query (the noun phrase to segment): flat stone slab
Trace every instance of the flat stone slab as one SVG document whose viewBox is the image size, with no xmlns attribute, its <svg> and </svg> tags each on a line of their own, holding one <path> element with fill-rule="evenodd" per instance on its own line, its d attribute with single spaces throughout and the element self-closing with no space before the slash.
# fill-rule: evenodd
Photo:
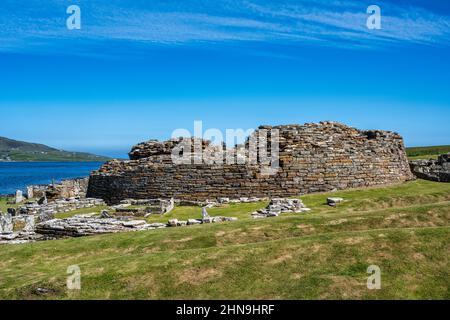
<svg viewBox="0 0 450 320">
<path fill-rule="evenodd" d="M 163 224 L 149 224 L 143 220 L 124 220 L 112 218 L 99 218 L 86 215 L 79 215 L 71 218 L 63 219 L 55 219 L 43 222 L 36 225 L 36 233 L 42 234 L 47 236 L 56 238 L 67 237 L 76 237 L 93 235 L 98 234 L 113 233 L 133 231 L 150 230 L 165 227 Z"/>
<path fill-rule="evenodd" d="M 274 198 L 266 208 L 253 213 L 252 217 L 256 219 L 258 218 L 275 217 L 285 213 L 301 213 L 311 211 L 311 209 L 307 208 L 300 199 L 280 198 Z"/>
<path fill-rule="evenodd" d="M 122 223 L 124 227 L 134 228 L 135 227 L 142 226 L 147 224 L 146 221 L 142 220 L 130 220 L 132 221 L 127 221 Z"/>
<path fill-rule="evenodd" d="M 327 201 L 328 205 L 332 206 L 336 206 L 337 204 L 345 202 L 344 201 L 344 199 L 339 197 L 331 197 L 333 198 L 328 198 Z"/>
</svg>

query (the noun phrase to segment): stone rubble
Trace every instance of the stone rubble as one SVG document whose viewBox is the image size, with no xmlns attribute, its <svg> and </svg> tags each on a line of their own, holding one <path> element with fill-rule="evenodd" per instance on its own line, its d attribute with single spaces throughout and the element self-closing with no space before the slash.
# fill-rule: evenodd
<svg viewBox="0 0 450 320">
<path fill-rule="evenodd" d="M 219 216 L 215 217 L 211 217 L 207 211 L 207 207 L 203 207 L 202 210 L 202 218 L 200 219 L 190 219 L 187 221 L 180 221 L 176 219 L 169 220 L 168 226 L 171 227 L 177 227 L 191 225 L 207 224 L 233 221 L 237 221 L 239 219 L 232 217 L 223 217 Z"/>
<path fill-rule="evenodd" d="M 146 218 L 153 214 L 162 215 L 166 214 L 172 211 L 175 207 L 175 201 L 172 197 L 171 199 L 126 199 L 121 201 L 119 205 L 113 206 L 111 207 L 117 211 L 115 212 L 124 213 L 129 213 L 135 216 L 143 216 Z M 130 206 L 142 206 L 137 208 L 130 208 Z"/>
<path fill-rule="evenodd" d="M 274 198 L 266 208 L 253 213 L 252 216 L 254 219 L 259 218 L 276 217 L 284 213 L 302 213 L 311 211 L 311 209 L 307 208 L 300 199 L 278 198 Z"/>
<path fill-rule="evenodd" d="M 40 205 L 36 202 L 27 203 L 25 206 L 19 208 L 19 212 L 23 215 L 33 215 L 38 216 L 40 222 L 53 219 L 55 214 L 68 212 L 80 209 L 91 208 L 98 206 L 106 206 L 106 203 L 102 199 L 86 198 L 68 198 L 66 199 L 58 199 L 52 202 L 45 204 L 45 202 Z"/>
<path fill-rule="evenodd" d="M 334 207 L 343 202 L 344 202 L 344 199 L 339 197 L 331 197 L 333 198 L 328 198 L 327 200 L 327 204 L 330 206 Z"/>
<path fill-rule="evenodd" d="M 421 179 L 429 180 L 439 182 L 450 182 L 450 153 L 439 156 L 437 160 L 423 160 L 411 161 L 410 164 L 411 170 L 415 176 Z"/>
<path fill-rule="evenodd" d="M 235 199 L 225 198 L 218 197 L 217 200 L 208 199 L 204 201 L 184 200 L 175 200 L 175 203 L 180 206 L 196 206 L 208 208 L 220 207 L 227 204 L 253 203 L 264 201 L 268 201 L 270 198 L 266 197 L 262 198 L 254 197 L 243 197 Z"/>
<path fill-rule="evenodd" d="M 102 210 L 100 216 L 102 218 L 112 218 L 112 216 L 110 215 L 108 210 Z"/>
<path fill-rule="evenodd" d="M 13 222 L 13 218 L 11 214 L 5 214 L 5 215 L 0 212 L 0 234 L 9 234 L 13 232 L 13 226 L 14 228 Z"/>
<path fill-rule="evenodd" d="M 166 227 L 165 225 L 157 224 L 149 224 L 143 220 L 118 219 L 116 218 L 100 218 L 87 214 L 89 215 L 77 215 L 73 217 L 64 219 L 55 219 L 43 222 L 36 225 L 36 233 L 42 234 L 49 238 L 53 238 L 55 239 L 67 237 L 78 237 L 94 235 L 98 234 L 115 233 L 133 231 L 152 230 Z"/>
<path fill-rule="evenodd" d="M 43 240 L 47 240 L 41 235 L 37 234 L 34 232 L 30 232 L 18 231 L 20 232 L 15 232 L 7 234 L 0 234 L 0 244 L 21 244 L 39 241 Z"/>
<path fill-rule="evenodd" d="M 24 220 L 24 224 L 23 231 L 26 232 L 34 232 L 35 228 L 35 217 L 33 216 L 29 216 L 30 215 L 26 216 L 22 216 L 22 217 Z"/>
<path fill-rule="evenodd" d="M 36 241 L 41 239 L 42 237 L 34 232 L 35 224 L 35 220 L 34 216 L 13 216 L 10 214 L 2 214 L 0 211 L 0 244 L 18 244 Z M 16 226 L 20 226 L 20 230 L 15 232 Z"/>
<path fill-rule="evenodd" d="M 85 198 L 89 182 L 89 177 L 85 178 L 65 179 L 58 183 L 54 183 L 46 185 L 32 185 L 27 187 L 27 195 L 28 199 L 35 198 L 41 198 L 45 197 L 52 201 L 57 199 L 68 198 Z"/>
<path fill-rule="evenodd" d="M 159 229 L 169 227 L 180 227 L 190 225 L 209 223 L 217 223 L 229 221 L 236 221 L 238 218 L 222 217 L 212 217 L 206 216 L 202 219 L 191 219 L 187 221 L 181 221 L 177 219 L 170 219 L 167 224 L 157 223 L 148 223 L 144 220 L 134 220 L 126 217 L 120 218 L 112 218 L 103 211 L 99 218 L 96 214 L 75 215 L 74 217 L 62 219 L 54 219 L 39 223 L 35 226 L 35 232 L 49 239 L 56 239 L 68 237 L 79 237 L 100 234 L 115 233 L 133 231 L 138 231 Z"/>
<path fill-rule="evenodd" d="M 55 214 L 69 212 L 80 209 L 106 206 L 103 200 L 92 198 L 76 198 L 58 199 L 48 202 L 45 194 L 39 201 L 28 202 L 17 210 L 12 208 L 8 209 L 8 215 L 0 214 L 0 243 L 14 244 L 42 240 L 50 240 L 68 237 L 78 237 L 99 234 L 158 229 L 173 226 L 184 226 L 208 223 L 217 223 L 237 220 L 236 218 L 222 217 L 210 217 L 205 208 L 217 206 L 228 203 L 233 203 L 228 199 L 222 199 L 218 201 L 207 201 L 202 210 L 202 219 L 189 219 L 188 221 L 170 220 L 167 224 L 157 223 L 148 224 L 145 220 L 134 220 L 134 215 L 129 216 L 121 215 L 117 218 L 117 214 L 130 213 L 135 209 L 128 207 L 133 206 L 147 206 L 152 208 L 151 214 L 163 214 L 172 211 L 177 203 L 181 203 L 173 199 L 124 199 L 119 205 L 108 208 L 116 211 L 112 213 L 108 210 L 102 210 L 100 214 L 95 213 L 80 215 L 64 219 L 55 219 Z M 262 201 L 257 198 L 238 199 L 236 203 L 241 202 Z M 12 232 L 17 222 L 21 224 L 21 231 Z M 197 205 L 205 204 L 198 201 Z"/>
</svg>

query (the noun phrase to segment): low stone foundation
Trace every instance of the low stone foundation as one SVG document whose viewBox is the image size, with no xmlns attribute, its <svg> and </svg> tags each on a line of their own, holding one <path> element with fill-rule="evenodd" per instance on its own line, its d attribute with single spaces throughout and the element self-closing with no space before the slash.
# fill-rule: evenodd
<svg viewBox="0 0 450 320">
<path fill-rule="evenodd" d="M 270 204 L 264 209 L 259 210 L 253 213 L 252 217 L 256 219 L 259 218 L 276 217 L 281 214 L 288 213 L 302 213 L 311 211 L 311 209 L 307 208 L 300 199 L 291 199 L 277 198 L 271 200 Z"/>
<path fill-rule="evenodd" d="M 41 198 L 46 197 L 50 201 L 63 198 L 82 198 L 86 196 L 88 186 L 89 182 L 89 178 L 87 177 L 85 178 L 79 178 L 62 180 L 61 182 L 47 185 L 32 185 L 27 187 L 27 195 L 28 199 L 35 198 Z"/>
<path fill-rule="evenodd" d="M 411 161 L 410 164 L 411 170 L 415 176 L 422 179 L 434 181 L 439 182 L 450 182 L 450 153 L 439 156 L 438 160 L 423 160 Z"/>
<path fill-rule="evenodd" d="M 119 205 L 111 207 L 117 211 L 115 212 L 130 213 L 130 212 L 135 215 L 139 215 L 144 216 L 152 214 L 165 214 L 171 212 L 175 206 L 175 202 L 173 198 L 171 199 L 141 199 L 143 200 L 130 199 L 122 200 Z M 131 206 L 138 206 L 138 208 L 131 208 Z"/>
<path fill-rule="evenodd" d="M 91 208 L 98 206 L 106 206 L 106 203 L 102 199 L 86 198 L 82 199 L 72 198 L 66 199 L 59 199 L 54 201 L 50 203 L 39 205 L 37 202 L 29 203 L 19 209 L 20 214 L 30 215 L 34 215 L 39 217 L 39 221 L 44 221 L 48 220 L 53 219 L 55 214 L 68 212 L 80 209 Z"/>
<path fill-rule="evenodd" d="M 35 233 L 35 217 L 33 216 L 24 215 L 14 216 L 8 213 L 4 214 L 0 211 L 0 244 L 17 244 L 30 242 L 42 238 Z"/>
<path fill-rule="evenodd" d="M 89 215 L 79 215 L 71 218 L 50 220 L 40 223 L 36 227 L 36 233 L 55 239 L 58 239 L 68 237 L 80 237 L 101 234 L 135 231 L 150 230 L 167 227 L 163 224 L 148 224 L 143 220 L 120 219 L 114 218 L 100 218 Z"/>
</svg>

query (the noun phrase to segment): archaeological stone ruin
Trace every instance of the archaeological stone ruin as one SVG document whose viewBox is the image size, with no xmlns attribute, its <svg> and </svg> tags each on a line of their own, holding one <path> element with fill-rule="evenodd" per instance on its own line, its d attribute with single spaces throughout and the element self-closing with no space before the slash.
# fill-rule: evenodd
<svg viewBox="0 0 450 320">
<path fill-rule="evenodd" d="M 395 133 L 384 131 L 362 131 L 334 122 L 322 122 L 317 124 L 291 125 L 271 127 L 263 126 L 250 135 L 245 144 L 230 148 L 197 138 L 178 138 L 163 142 L 152 140 L 134 146 L 130 153 L 130 161 L 112 160 L 91 174 L 90 178 L 68 180 L 45 186 L 31 186 L 27 188 L 27 198 L 19 190 L 13 199 L 18 208 L 9 208 L 6 214 L 0 213 L 0 243 L 12 244 L 111 233 L 147 230 L 234 221 L 235 217 L 209 216 L 208 209 L 240 203 L 267 202 L 268 206 L 248 216 L 255 218 L 267 218 L 287 214 L 301 214 L 311 211 L 300 199 L 292 199 L 288 197 L 309 193 L 402 182 L 414 179 L 408 163 L 402 137 Z M 146 219 L 152 215 L 162 216 L 171 212 L 175 206 L 199 206 L 198 218 L 185 220 L 171 219 L 166 223 L 148 223 Z M 448 163 L 448 156 L 428 164 L 422 171 L 434 172 Z M 91 208 L 102 208 L 101 212 L 70 215 L 66 218 L 56 218 L 58 214 L 81 210 L 85 212 Z M 182 144 L 185 158 L 192 161 L 177 163 L 173 161 L 174 151 Z M 341 198 L 328 198 L 327 204 L 334 207 L 346 200 Z M 227 161 L 218 163 L 210 161 L 220 159 L 218 155 Z M 255 141 L 268 143 L 253 145 Z M 413 171 L 417 174 L 418 169 L 412 165 Z M 231 155 L 236 161 L 229 162 Z"/>
<path fill-rule="evenodd" d="M 41 204 L 34 202 L 27 203 L 19 208 L 18 212 L 23 215 L 32 215 L 37 217 L 39 221 L 44 221 L 49 220 L 54 218 L 55 214 L 68 212 L 76 210 L 89 208 L 93 208 L 97 206 L 102 206 L 106 205 L 102 199 L 84 198 L 60 198 L 49 202 L 45 202 Z"/>
<path fill-rule="evenodd" d="M 257 211 L 252 214 L 252 217 L 255 219 L 259 218 L 276 217 L 281 214 L 288 213 L 299 213 L 308 212 L 312 209 L 307 208 L 300 199 L 292 199 L 278 198 L 274 198 L 266 208 Z"/>
<path fill-rule="evenodd" d="M 135 146 L 130 153 L 130 160 L 124 161 L 113 160 L 107 163 L 99 170 L 92 173 L 89 180 L 88 197 L 104 199 L 108 204 L 116 204 L 125 199 L 176 199 L 190 201 L 204 201 L 208 199 L 226 198 L 235 199 L 246 197 L 274 198 L 359 187 L 364 187 L 403 182 L 414 179 L 409 166 L 402 137 L 396 133 L 385 131 L 363 131 L 335 122 L 323 122 L 302 125 L 262 126 L 252 134 L 244 146 L 237 146 L 231 150 L 237 159 L 242 152 L 249 155 L 256 150 L 250 150 L 250 138 L 262 139 L 260 133 L 264 130 L 278 130 L 279 146 L 278 150 L 279 168 L 275 172 L 268 171 L 268 163 L 260 161 L 262 150 L 257 149 L 258 156 L 256 162 L 241 162 L 218 164 L 206 161 L 189 163 L 173 163 L 171 156 L 173 150 L 181 139 L 173 139 L 165 142 L 151 141 Z M 191 157 L 198 160 L 210 146 L 210 141 L 201 141 L 201 155 L 195 150 L 191 152 Z M 269 159 L 273 152 L 270 147 L 272 137 L 267 135 Z M 216 150 L 223 146 L 215 146 Z"/>
<path fill-rule="evenodd" d="M 86 196 L 88 186 L 89 178 L 77 178 L 75 179 L 65 179 L 58 183 L 54 183 L 47 185 L 33 185 L 27 187 L 27 198 L 41 198 L 45 197 L 49 200 L 68 198 L 80 197 L 82 198 Z"/>
<path fill-rule="evenodd" d="M 450 182 L 450 153 L 439 156 L 437 160 L 421 160 L 411 161 L 410 164 L 413 174 L 419 178 L 439 182 Z"/>
</svg>

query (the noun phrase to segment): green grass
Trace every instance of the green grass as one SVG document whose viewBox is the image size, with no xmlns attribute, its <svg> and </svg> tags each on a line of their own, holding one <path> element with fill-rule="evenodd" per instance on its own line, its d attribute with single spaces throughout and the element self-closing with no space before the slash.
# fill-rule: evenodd
<svg viewBox="0 0 450 320">
<path fill-rule="evenodd" d="M 249 219 L 251 218 L 250 214 L 256 210 L 264 208 L 268 203 L 262 202 L 257 203 L 253 203 L 235 204 L 225 205 L 222 207 L 207 209 L 208 213 L 212 216 L 219 216 L 236 217 L 240 219 Z M 190 206 L 181 206 L 176 208 L 172 211 L 164 215 L 152 215 L 146 220 L 150 223 L 159 222 L 165 223 L 172 219 L 176 219 L 180 220 L 185 221 L 189 219 L 202 219 L 202 210 L 200 207 Z"/>
<path fill-rule="evenodd" d="M 6 203 L 10 200 L 14 200 L 12 198 L 8 199 L 9 198 L 0 198 L 0 212 L 6 212 L 8 208 L 17 208 L 23 204 L 10 204 Z"/>
<path fill-rule="evenodd" d="M 449 153 L 450 151 L 450 146 L 434 146 L 430 147 L 416 147 L 406 148 L 407 154 L 410 160 L 431 159 L 437 159 L 438 156 L 442 154 Z"/>
<path fill-rule="evenodd" d="M 314 210 L 310 213 L 259 220 L 250 219 L 249 214 L 266 203 L 232 205 L 208 210 L 211 215 L 237 216 L 238 222 L 98 236 L 0 247 L 0 299 L 450 299 L 450 293 L 450 185 L 418 180 L 385 188 L 354 190 L 325 194 L 315 194 L 301 197 L 306 205 Z M 77 295 L 68 295 L 65 289 L 67 266 L 78 264 L 82 272 L 82 291 Z M 181 220 L 200 217 L 201 209 L 192 207 L 178 207 L 164 217 L 151 217 L 150 220 L 177 218 Z M 380 266 L 382 273 L 382 289 L 373 291 L 366 289 L 367 267 L 373 264 Z M 348 201 L 335 208 L 325 206 L 325 200 L 329 195 L 345 197 Z M 38 287 L 52 289 L 51 293 L 42 296 L 35 293 Z"/>
</svg>

